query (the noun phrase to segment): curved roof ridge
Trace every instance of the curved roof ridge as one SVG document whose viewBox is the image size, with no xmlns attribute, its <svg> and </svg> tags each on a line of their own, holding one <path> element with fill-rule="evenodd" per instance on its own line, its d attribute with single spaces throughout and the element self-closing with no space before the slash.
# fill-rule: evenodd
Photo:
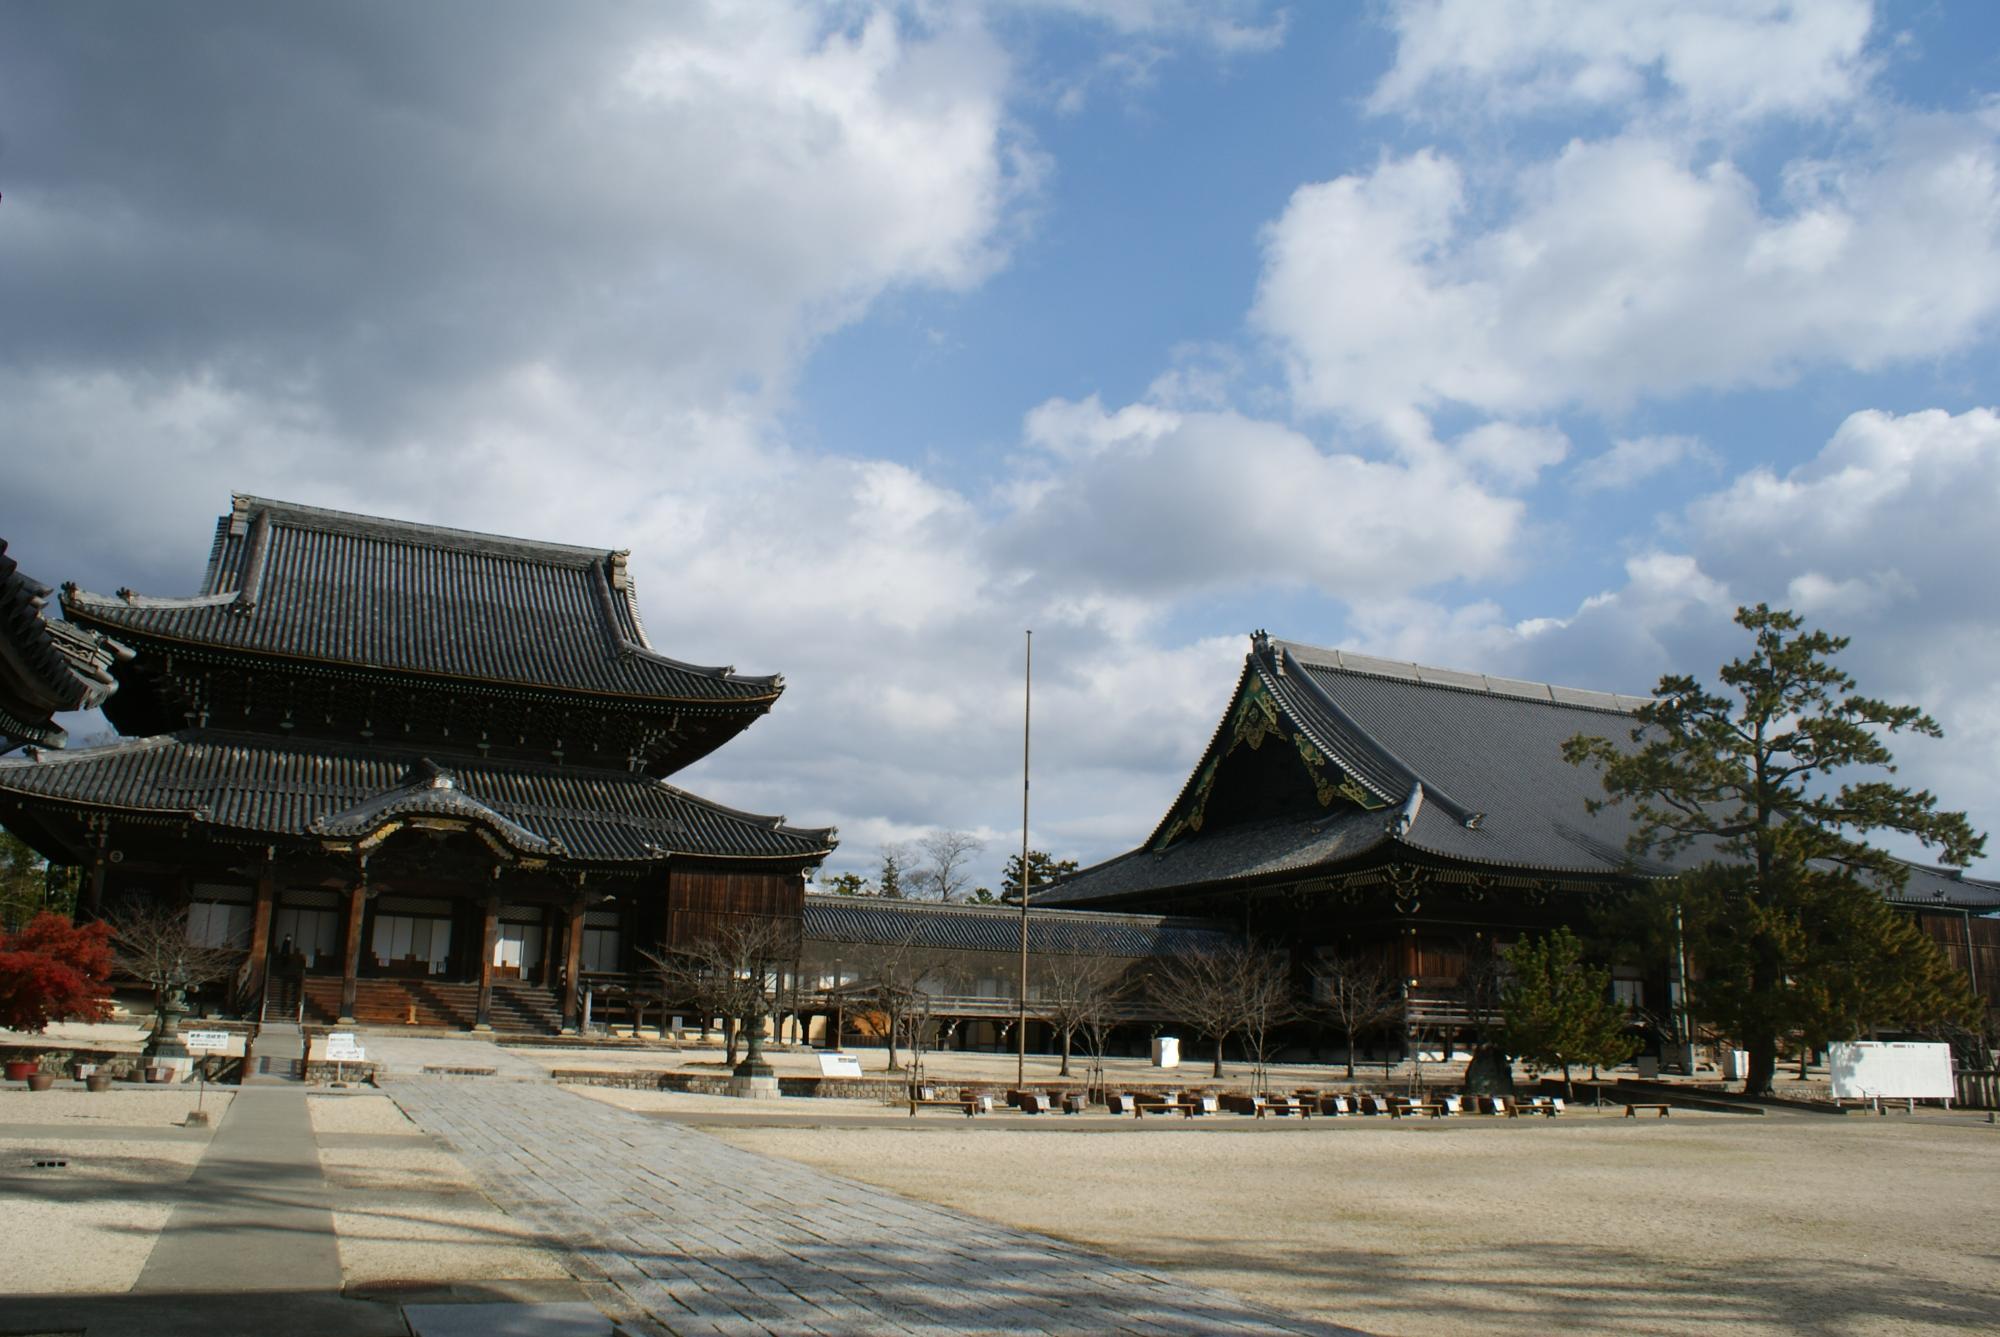
<svg viewBox="0 0 2000 1337">
<path fill-rule="evenodd" d="M 246 523 L 259 512 L 269 513 L 272 523 L 457 550 L 472 544 L 496 554 L 577 567 L 605 559 L 611 550 L 524 538 L 434 524 L 349 512 L 241 493 L 232 493 L 232 519 L 240 516 Z"/>
<path fill-rule="evenodd" d="M 1652 702 L 1653 698 L 1560 685 L 1388 659 L 1345 650 L 1271 638 L 1268 642 L 1273 648 L 1292 655 L 1306 666 L 1416 683 L 1420 685 L 1627 715 Z"/>
<path fill-rule="evenodd" d="M 562 842 L 542 835 L 495 809 L 490 804 L 459 789 L 456 774 L 425 757 L 406 770 L 396 785 L 344 809 L 317 817 L 308 828 L 314 834 L 333 837 L 366 837 L 386 823 L 403 816 L 445 817 L 475 821 L 490 828 L 512 847 L 525 853 L 543 855 L 564 853 Z"/>
<path fill-rule="evenodd" d="M 1451 796 L 1433 781 L 1427 780 L 1418 770 L 1363 726 L 1307 673 L 1290 648 L 1280 643 L 1279 662 L 1285 669 L 1282 685 L 1271 684 L 1282 691 L 1294 686 L 1305 692 L 1314 706 L 1332 716 L 1353 741 L 1366 748 L 1379 766 L 1404 778 L 1407 786 L 1401 794 L 1380 795 L 1393 802 L 1400 798 L 1404 803 L 1398 834 L 1406 833 L 1425 801 L 1443 808 L 1460 824 L 1476 824 L 1481 814 Z M 1342 750 L 1323 739 L 1314 740 L 1338 757 Z M 1301 727 L 1310 727 L 1310 721 L 1300 721 Z"/>
<path fill-rule="evenodd" d="M 803 836 L 821 836 L 830 847 L 838 830 L 837 825 L 821 828 L 793 827 L 787 825 L 785 816 L 755 813 L 735 808 L 690 792 L 661 779 L 655 779 L 651 782 L 701 807 L 750 823 L 762 825 L 772 830 Z"/>
<path fill-rule="evenodd" d="M 143 595 L 124 587 L 112 595 L 97 594 L 70 583 L 62 587 L 61 600 L 65 613 L 75 606 L 109 608 L 158 608 L 167 609 L 221 607 L 235 604 L 238 600 L 238 592 L 187 596 L 159 596 Z"/>
<path fill-rule="evenodd" d="M 617 561 L 601 560 L 591 565 L 592 579 L 609 630 L 620 653 L 629 657 L 643 659 L 696 675 L 745 684 L 763 684 L 775 690 L 782 687 L 781 675 L 743 675 L 736 672 L 734 666 L 699 665 L 664 654 L 651 645 L 639 615 L 635 586 L 629 574 L 622 574 L 618 582 L 611 580 L 611 569 L 614 564 L 623 572 L 623 554 L 611 554 Z M 621 607 L 629 617 L 633 634 L 629 634 L 617 614 Z"/>
</svg>

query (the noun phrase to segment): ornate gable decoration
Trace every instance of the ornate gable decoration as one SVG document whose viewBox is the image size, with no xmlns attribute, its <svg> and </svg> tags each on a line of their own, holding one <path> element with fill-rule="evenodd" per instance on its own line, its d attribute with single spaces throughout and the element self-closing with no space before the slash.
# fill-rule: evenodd
<svg viewBox="0 0 2000 1337">
<path fill-rule="evenodd" d="M 1320 808 L 1332 809 L 1337 798 L 1370 812 L 1388 806 L 1385 800 L 1368 790 L 1290 719 L 1260 671 L 1247 673 L 1233 706 L 1189 789 L 1152 842 L 1153 852 L 1162 852 L 1184 835 L 1200 832 L 1206 819 L 1206 810 L 1223 763 L 1240 748 L 1260 750 L 1268 740 L 1291 745 Z"/>
</svg>

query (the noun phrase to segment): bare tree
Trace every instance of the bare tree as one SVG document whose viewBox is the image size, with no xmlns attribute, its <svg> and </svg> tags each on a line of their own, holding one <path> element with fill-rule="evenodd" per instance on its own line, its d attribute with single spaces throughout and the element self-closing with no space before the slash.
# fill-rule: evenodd
<svg viewBox="0 0 2000 1337">
<path fill-rule="evenodd" d="M 1103 1038 L 1116 1018 L 1117 1005 L 1124 992 L 1123 979 L 1128 964 L 1116 958 L 1088 956 L 1055 956 L 1041 976 L 1037 993 L 1030 1001 L 1032 1009 L 1060 1035 L 1062 1048 L 1061 1076 L 1069 1076 L 1073 1040 L 1080 1035 L 1097 1036 L 1100 1061 Z"/>
<path fill-rule="evenodd" d="M 179 1017 L 189 1011 L 185 997 L 189 990 L 230 978 L 248 955 L 241 947 L 198 944 L 189 938 L 189 908 L 166 905 L 152 899 L 135 899 L 126 903 L 111 921 L 112 941 L 120 969 L 153 988 L 157 1019 L 149 1050 L 157 1051 L 164 1042 L 174 1043 Z"/>
<path fill-rule="evenodd" d="M 1356 1038 L 1366 1029 L 1396 1015 L 1399 992 L 1380 961 L 1360 957 L 1333 955 L 1322 952 L 1314 970 L 1314 1007 L 1343 1030 L 1347 1040 L 1346 1079 L 1354 1080 Z"/>
<path fill-rule="evenodd" d="M 725 1025 L 725 1063 L 735 1065 L 738 1041 L 746 1027 L 759 1034 L 766 1020 L 789 1004 L 784 996 L 790 977 L 784 969 L 797 955 L 798 925 L 767 916 L 739 916 L 689 944 L 677 948 L 664 944 L 655 950 L 640 949 L 660 980 L 664 999 L 684 1001 L 706 1017 L 721 1016 Z"/>
<path fill-rule="evenodd" d="M 1289 981 L 1283 954 L 1247 942 L 1219 948 L 1177 953 L 1161 960 L 1154 970 L 1148 988 L 1156 1004 L 1173 1019 L 1193 1028 L 1214 1044 L 1213 1077 L 1223 1078 L 1223 1046 L 1229 1035 L 1242 1031 L 1252 1041 L 1261 1076 L 1264 1046 L 1289 1009 Z"/>
<path fill-rule="evenodd" d="M 1299 1014 L 1290 976 L 1288 956 L 1282 951 L 1265 950 L 1259 959 L 1245 960 L 1239 987 L 1239 1028 L 1254 1061 L 1254 1085 L 1261 1090 L 1266 1086 L 1271 1041 L 1279 1028 Z"/>
<path fill-rule="evenodd" d="M 859 979 L 845 990 L 847 997 L 864 1009 L 854 1016 L 857 1024 L 883 1042 L 888 1050 L 888 1071 L 900 1071 L 899 1045 L 907 1041 L 916 1049 L 918 1031 L 930 1020 L 932 995 L 945 960 L 939 953 L 908 936 L 898 940 L 850 950 L 850 958 L 857 966 Z"/>
<path fill-rule="evenodd" d="M 970 832 L 946 829 L 935 832 L 915 842 L 921 861 L 910 873 L 906 884 L 915 896 L 947 902 L 962 899 L 969 888 L 971 862 L 984 848 L 984 841 Z"/>
</svg>

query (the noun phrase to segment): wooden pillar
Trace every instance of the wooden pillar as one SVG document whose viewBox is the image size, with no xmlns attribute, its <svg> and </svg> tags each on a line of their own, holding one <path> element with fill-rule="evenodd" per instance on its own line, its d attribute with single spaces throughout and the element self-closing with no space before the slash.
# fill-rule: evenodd
<svg viewBox="0 0 2000 1337">
<path fill-rule="evenodd" d="M 84 907 L 89 919 L 94 920 L 101 918 L 105 883 L 105 859 L 102 850 L 93 853 L 89 865 L 84 891 Z"/>
<path fill-rule="evenodd" d="M 565 971 L 563 978 L 562 1029 L 564 1033 L 576 1033 L 580 1003 L 580 981 L 582 940 L 585 920 L 585 903 L 580 896 L 568 906 L 564 931 Z"/>
<path fill-rule="evenodd" d="M 558 922 L 557 907 L 545 904 L 542 915 L 541 953 L 536 969 L 539 984 L 545 988 L 553 988 L 555 980 L 555 964 L 558 942 Z"/>
<path fill-rule="evenodd" d="M 498 942 L 500 901 L 495 896 L 484 900 L 482 911 L 481 953 L 475 1025 L 475 1030 L 491 1030 L 490 1018 L 493 980 L 493 960 Z"/>
<path fill-rule="evenodd" d="M 268 973 L 269 940 L 272 924 L 275 895 L 275 878 L 267 869 L 256 882 L 249 950 L 249 967 L 246 982 L 246 996 L 243 1001 L 246 1006 L 260 1006 L 265 990 Z"/>
<path fill-rule="evenodd" d="M 344 943 L 342 987 L 339 1023 L 349 1025 L 355 1022 L 354 1011 L 357 992 L 358 968 L 362 945 L 362 933 L 367 894 L 366 882 L 358 880 L 349 888 Z"/>
</svg>

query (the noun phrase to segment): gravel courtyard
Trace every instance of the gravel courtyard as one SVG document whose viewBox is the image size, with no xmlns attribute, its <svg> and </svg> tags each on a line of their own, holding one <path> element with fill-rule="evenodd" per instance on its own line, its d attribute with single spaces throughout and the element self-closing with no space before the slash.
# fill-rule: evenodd
<svg viewBox="0 0 2000 1337">
<path fill-rule="evenodd" d="M 1060 1122 L 1016 1130 L 956 1121 L 873 1128 L 747 1127 L 708 1130 L 746 1149 L 781 1155 L 1011 1225 L 1047 1232 L 1292 1310 L 1381 1334 L 1540 1333 L 1556 1329 L 1632 1333 L 1956 1333 L 2000 1331 L 2000 1256 L 1991 1215 L 2000 1198 L 2000 1131 L 1966 1120 L 1927 1117 L 1717 1116 L 1628 1121 L 1583 1112 L 1559 1122 L 1323 1123 L 1257 1132 L 1161 1125 L 1133 1131 L 1062 1135 Z"/>
</svg>

